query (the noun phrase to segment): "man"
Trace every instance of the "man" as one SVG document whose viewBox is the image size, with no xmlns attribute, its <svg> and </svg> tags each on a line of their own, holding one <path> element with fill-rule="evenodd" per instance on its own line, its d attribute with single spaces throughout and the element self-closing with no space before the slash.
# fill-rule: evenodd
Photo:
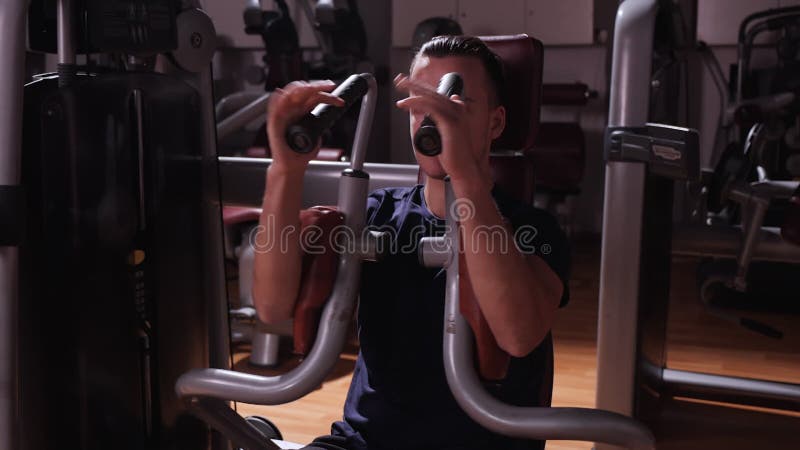
<svg viewBox="0 0 800 450">
<path fill-rule="evenodd" d="M 463 36 L 436 37 L 421 48 L 413 61 L 409 76 L 399 75 L 395 80 L 396 88 L 410 95 L 396 104 L 410 113 L 410 131 L 412 136 L 427 114 L 435 121 L 442 138 L 442 153 L 432 157 L 414 153 L 427 181 L 421 186 L 378 190 L 370 195 L 367 206 L 367 225 L 393 231 L 396 249 L 414 249 L 423 235 L 441 235 L 444 229 L 445 205 L 445 177 L 449 175 L 457 200 L 468 210 L 460 219 L 466 265 L 477 301 L 499 346 L 512 356 L 507 378 L 486 387 L 501 400 L 521 406 L 546 406 L 549 402 L 547 371 L 552 349 L 550 330 L 557 307 L 565 302 L 569 254 L 566 239 L 553 218 L 544 211 L 518 203 L 494 188 L 489 163 L 490 143 L 501 135 L 505 122 L 502 64 L 480 39 Z M 487 431 L 467 417 L 455 402 L 445 380 L 442 359 L 442 330 L 445 270 L 420 267 L 415 251 L 400 251 L 378 264 L 364 264 L 358 318 L 361 348 L 345 406 L 344 421 L 333 424 L 332 435 L 317 439 L 310 448 L 341 449 L 541 449 L 545 443 L 512 439 Z M 271 98 L 268 127 L 274 163 L 269 167 L 261 221 L 264 226 L 271 215 L 272 233 L 299 224 L 304 169 L 317 152 L 305 155 L 292 152 L 283 140 L 286 127 L 321 102 L 340 106 L 342 101 L 328 92 L 335 86 L 324 83 L 292 83 Z M 256 255 L 253 296 L 261 320 L 271 324 L 290 318 L 299 287 L 301 253 L 297 234 L 292 236 L 288 253 L 276 249 Z M 463 78 L 465 96 L 443 97 L 434 90 L 442 74 L 458 72 Z M 536 231 L 533 241 L 515 242 L 515 230 L 532 226 Z M 484 230 L 483 239 L 469 239 Z"/>
</svg>

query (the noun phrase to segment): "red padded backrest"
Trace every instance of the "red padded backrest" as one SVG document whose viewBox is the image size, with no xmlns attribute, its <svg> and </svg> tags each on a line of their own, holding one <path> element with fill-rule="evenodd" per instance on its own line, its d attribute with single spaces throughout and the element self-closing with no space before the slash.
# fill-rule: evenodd
<svg viewBox="0 0 800 450">
<path fill-rule="evenodd" d="M 535 166 L 533 157 L 531 155 L 516 153 L 495 153 L 490 155 L 490 164 L 494 180 L 500 190 L 524 204 L 533 205 L 535 189 Z"/>
<path fill-rule="evenodd" d="M 493 150 L 523 150 L 529 148 L 534 144 L 540 120 L 540 109 L 542 90 L 543 47 L 541 42 L 525 34 L 518 35 L 494 36 L 480 37 L 494 53 L 498 55 L 503 62 L 506 95 L 505 105 L 507 113 L 506 127 L 503 133 L 493 144 Z"/>
<path fill-rule="evenodd" d="M 503 61 L 506 93 L 506 127 L 503 133 L 493 144 L 494 153 L 489 158 L 495 182 L 503 191 L 526 204 L 532 204 L 534 192 L 534 168 L 532 159 L 523 152 L 534 144 L 539 125 L 542 79 L 543 48 L 541 42 L 526 35 L 480 37 Z M 459 264 L 460 276 L 459 296 L 460 310 L 475 334 L 477 370 L 484 380 L 501 380 L 506 376 L 511 356 L 499 347 L 481 311 L 473 291 L 462 253 Z"/>
<path fill-rule="evenodd" d="M 322 310 L 332 291 L 336 275 L 338 259 L 337 253 L 333 251 L 330 237 L 333 230 L 344 223 L 344 216 L 334 208 L 317 206 L 300 211 L 301 233 L 313 225 L 323 232 L 317 236 L 309 235 L 316 238 L 311 244 L 316 248 L 323 249 L 323 252 L 305 253 L 302 260 L 302 268 L 300 286 L 295 305 L 293 328 L 294 353 L 306 356 L 311 349 L 315 340 Z"/>
<path fill-rule="evenodd" d="M 481 311 L 474 294 L 463 253 L 459 253 L 459 309 L 472 330 L 474 335 L 476 363 L 479 374 L 483 380 L 496 381 L 505 378 L 510 362 L 510 355 L 500 348 L 486 320 Z"/>
</svg>

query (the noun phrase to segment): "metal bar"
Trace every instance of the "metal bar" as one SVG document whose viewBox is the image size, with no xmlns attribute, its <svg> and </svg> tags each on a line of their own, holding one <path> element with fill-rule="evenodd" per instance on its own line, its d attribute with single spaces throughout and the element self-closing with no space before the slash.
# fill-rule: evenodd
<svg viewBox="0 0 800 450">
<path fill-rule="evenodd" d="M 664 369 L 662 373 L 662 380 L 666 387 L 674 395 L 686 395 L 694 398 L 703 397 L 742 404 L 750 404 L 780 408 L 793 407 L 795 410 L 800 402 L 800 385 L 796 384 L 751 379 L 694 372 L 670 369 Z"/>
<path fill-rule="evenodd" d="M 351 169 L 358 171 L 362 171 L 367 152 L 372 123 L 365 121 L 359 121 L 356 130 L 351 157 L 352 162 Z M 359 117 L 365 115 L 373 118 L 378 96 L 377 85 L 374 76 L 370 75 L 366 77 L 368 85 L 368 91 L 362 100 Z"/>
<path fill-rule="evenodd" d="M 324 309 L 316 339 L 310 353 L 297 368 L 277 376 L 265 377 L 224 370 L 210 369 L 200 369 L 191 371 L 180 377 L 176 385 L 176 391 L 180 397 L 199 396 L 257 404 L 273 405 L 287 403 L 300 398 L 318 387 L 324 380 L 337 361 L 345 342 L 348 325 L 351 319 L 360 279 L 360 258 L 355 254 L 343 253 L 340 257 L 336 278 L 332 294 Z M 366 180 L 354 177 L 354 182 L 360 182 L 361 186 L 352 186 L 345 183 L 342 188 L 343 192 L 364 192 L 362 199 L 366 200 Z M 360 204 L 362 222 L 366 204 Z M 354 224 L 360 218 L 354 217 L 348 224 Z"/>
<path fill-rule="evenodd" d="M 281 448 L 265 437 L 257 430 L 246 422 L 246 420 L 221 401 L 197 398 L 190 398 L 186 403 L 189 410 L 213 428 L 226 436 L 239 448 L 247 450 L 277 450 Z"/>
<path fill-rule="evenodd" d="M 423 237 L 420 242 L 420 246 L 418 255 L 420 264 L 425 267 L 430 268 L 438 268 L 450 266 L 451 259 L 453 255 L 449 247 L 447 238 L 442 235 L 437 237 Z"/>
<path fill-rule="evenodd" d="M 266 171 L 272 159 L 257 158 L 219 157 L 223 204 L 258 207 L 262 204 L 266 178 Z M 303 188 L 303 208 L 319 205 L 337 205 L 337 195 L 341 172 L 349 167 L 347 162 L 311 161 L 306 171 Z M 378 163 L 364 163 L 364 170 L 370 174 L 369 185 L 370 192 L 380 188 L 412 186 L 417 184 L 419 169 L 417 165 L 386 164 Z"/>
<path fill-rule="evenodd" d="M 301 364 L 289 372 L 274 377 L 265 377 L 218 369 L 200 369 L 191 371 L 181 376 L 176 384 L 176 391 L 180 397 L 205 397 L 259 404 L 275 405 L 290 402 L 307 394 L 319 386 L 336 363 L 344 345 L 360 284 L 361 255 L 355 251 L 340 252 L 338 267 L 332 292 L 323 310 L 317 335 L 311 351 Z M 345 229 L 353 234 L 353 244 L 359 239 L 364 225 L 368 191 L 370 187 L 369 176 L 356 168 L 358 161 L 354 158 L 352 165 L 338 175 L 338 207 L 345 217 Z M 374 107 L 361 110 L 358 127 L 363 137 L 362 145 L 366 145 L 366 131 L 372 126 Z M 265 178 L 263 168 L 260 177 Z M 329 164 L 328 168 L 338 166 Z M 257 187 L 250 185 L 251 190 Z"/>
<path fill-rule="evenodd" d="M 579 408 L 518 407 L 503 403 L 488 393 L 479 378 L 473 360 L 473 338 L 471 329 L 459 310 L 459 262 L 456 253 L 460 247 L 458 224 L 454 209 L 455 195 L 449 181 L 446 185 L 447 218 L 446 243 L 454 254 L 449 259 L 447 270 L 443 348 L 445 372 L 448 384 L 459 406 L 474 420 L 486 428 L 501 434 L 519 438 L 547 440 L 575 440 L 601 442 L 642 450 L 654 448 L 654 438 L 648 429 L 631 418 L 613 412 Z"/>
<path fill-rule="evenodd" d="M 144 131 L 142 104 L 142 92 L 138 89 L 134 89 L 132 93 L 133 97 L 136 124 L 137 154 L 138 172 L 138 176 L 139 216 L 139 230 L 143 231 L 147 228 L 146 223 L 146 207 L 145 184 L 144 176 L 145 166 Z"/>
<path fill-rule="evenodd" d="M 741 245 L 743 232 L 742 228 L 738 226 L 683 225 L 674 227 L 672 250 L 672 255 L 736 259 Z M 781 236 L 780 229 L 772 227 L 761 227 L 752 256 L 753 261 L 768 261 L 800 264 L 800 247 L 786 242 Z"/>
<path fill-rule="evenodd" d="M 605 202 L 604 206 L 599 304 L 597 407 L 627 415 L 633 414 L 637 339 L 638 302 L 644 193 L 645 169 L 644 164 L 628 162 L 607 162 L 606 169 Z M 657 7 L 657 0 L 626 0 L 619 7 L 616 18 L 610 90 L 609 127 L 640 127 L 646 125 L 648 119 L 651 60 L 655 18 Z M 608 446 L 598 445 L 599 450 Z"/>
<path fill-rule="evenodd" d="M 597 407 L 629 416 L 633 414 L 637 339 L 638 296 L 640 280 L 638 271 L 640 260 L 644 197 L 645 168 L 643 164 L 627 162 L 607 162 L 606 169 L 599 303 L 598 344 Z M 640 127 L 646 125 L 648 117 L 651 59 L 655 17 L 658 3 L 654 0 L 625 0 L 617 11 L 613 52 L 608 127 Z M 607 445 L 599 444 L 597 450 L 609 449 Z"/>
<path fill-rule="evenodd" d="M 320 48 L 323 50 L 323 53 L 331 53 L 328 44 L 325 39 L 322 33 L 317 26 L 317 22 L 313 11 L 309 3 L 310 0 L 297 0 L 297 2 L 302 8 L 308 22 L 308 24 L 311 28 L 316 38 Z"/>
<path fill-rule="evenodd" d="M 57 9 L 57 17 L 58 49 L 58 65 L 74 65 L 76 62 L 76 53 L 75 30 L 73 21 L 74 13 L 72 0 L 58 0 Z"/>
<path fill-rule="evenodd" d="M 24 72 L 25 64 L 25 43 L 27 0 L 2 0 L 0 4 L 0 60 L 2 64 L 0 71 L 0 97 L 4 104 L 0 111 L 0 186 L 19 186 L 20 176 Z M 0 247 L 0 448 L 5 449 L 19 448 L 16 372 L 17 368 L 16 355 L 17 341 L 18 251 L 16 247 Z"/>
<path fill-rule="evenodd" d="M 769 200 L 756 197 L 751 203 L 752 213 L 750 216 L 750 220 L 745 231 L 744 239 L 737 258 L 738 267 L 736 275 L 733 282 L 736 289 L 742 292 L 746 291 L 747 283 L 746 278 L 749 266 L 752 259 L 755 248 L 758 243 L 763 220 L 769 206 Z"/>
<path fill-rule="evenodd" d="M 266 93 L 223 120 L 217 126 L 217 139 L 221 140 L 249 124 L 262 116 L 266 117 L 267 112 L 266 110 L 271 93 Z"/>
</svg>

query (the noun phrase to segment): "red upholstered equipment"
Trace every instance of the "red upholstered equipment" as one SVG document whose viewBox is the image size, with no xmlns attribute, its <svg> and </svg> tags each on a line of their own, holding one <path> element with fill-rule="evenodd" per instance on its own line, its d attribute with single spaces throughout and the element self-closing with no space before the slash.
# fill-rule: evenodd
<svg viewBox="0 0 800 450">
<path fill-rule="evenodd" d="M 585 141 L 583 132 L 578 123 L 571 123 L 545 122 L 540 125 L 539 132 L 534 146 L 527 153 L 531 159 L 535 168 L 536 185 L 540 189 L 548 191 L 569 194 L 577 194 L 584 174 L 585 156 Z"/>
<path fill-rule="evenodd" d="M 494 153 L 490 155 L 490 165 L 494 181 L 502 191 L 510 195 L 521 202 L 528 205 L 533 204 L 536 178 L 534 161 L 531 157 L 517 152 L 509 152 L 505 153 Z"/>
<path fill-rule="evenodd" d="M 314 238 L 309 244 L 324 250 L 320 252 L 307 252 L 303 255 L 301 278 L 298 296 L 295 303 L 293 328 L 294 352 L 299 355 L 306 355 L 311 349 L 315 339 L 322 310 L 333 289 L 337 269 L 338 255 L 332 248 L 331 235 L 334 229 L 344 223 L 344 216 L 334 208 L 317 206 L 300 212 L 301 234 L 308 231 L 311 226 L 317 227 L 322 233 L 307 235 Z"/>
<path fill-rule="evenodd" d="M 565 195 L 579 194 L 585 166 L 585 142 L 583 130 L 577 122 L 542 122 L 533 145 L 526 149 L 526 154 L 530 156 L 535 168 L 536 186 L 541 191 Z M 544 84 L 542 91 L 542 105 L 561 106 L 585 106 L 590 98 L 596 98 L 596 92 L 591 91 L 586 84 L 580 83 Z"/>
<path fill-rule="evenodd" d="M 315 339 L 322 310 L 332 291 L 337 269 L 338 255 L 332 249 L 330 236 L 335 227 L 344 224 L 344 216 L 332 207 L 317 206 L 299 212 L 301 235 L 309 232 L 311 226 L 318 227 L 313 230 L 321 230 L 320 234 L 308 234 L 310 241 L 303 241 L 323 251 L 303 254 L 300 285 L 295 303 L 293 327 L 294 353 L 305 356 L 310 350 Z M 230 206 L 223 208 L 223 218 L 226 228 L 240 224 L 258 222 L 261 211 L 259 208 Z"/>
<path fill-rule="evenodd" d="M 459 257 L 459 310 L 469 324 L 474 333 L 476 344 L 476 360 L 480 376 L 485 380 L 496 381 L 505 378 L 510 362 L 510 355 L 500 348 L 476 300 L 468 272 L 464 255 L 460 252 Z"/>
<path fill-rule="evenodd" d="M 488 47 L 499 56 L 503 63 L 505 80 L 506 127 L 503 133 L 493 144 L 493 150 L 524 150 L 532 147 L 539 127 L 542 83 L 543 47 L 541 42 L 525 34 L 520 35 L 480 37 Z"/>
<path fill-rule="evenodd" d="M 480 37 L 501 59 L 504 66 L 506 90 L 506 127 L 502 135 L 494 142 L 490 162 L 495 182 L 505 192 L 528 204 L 532 204 L 534 191 L 534 169 L 532 160 L 522 152 L 533 145 L 538 130 L 541 92 L 543 53 L 542 43 L 526 35 Z M 462 253 L 459 257 L 460 279 L 459 288 L 460 311 L 473 330 L 476 346 L 476 358 L 479 374 L 485 380 L 501 380 L 506 376 L 511 356 L 500 348 L 483 315 L 474 294 Z"/>
<path fill-rule="evenodd" d="M 575 106 L 585 106 L 588 102 L 588 100 L 597 96 L 596 92 L 589 89 L 587 85 L 583 83 L 545 83 L 542 87 L 542 94 L 541 105 L 548 105 Z"/>
<path fill-rule="evenodd" d="M 261 212 L 261 208 L 232 206 L 226 206 L 222 208 L 223 220 L 224 225 L 227 227 L 243 223 L 258 222 Z"/>
</svg>

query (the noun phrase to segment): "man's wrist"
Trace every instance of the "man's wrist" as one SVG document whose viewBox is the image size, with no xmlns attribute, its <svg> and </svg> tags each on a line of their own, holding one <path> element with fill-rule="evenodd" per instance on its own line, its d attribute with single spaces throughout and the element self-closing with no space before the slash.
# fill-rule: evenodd
<svg viewBox="0 0 800 450">
<path fill-rule="evenodd" d="M 272 177 L 284 179 L 288 181 L 302 180 L 305 174 L 305 166 L 291 166 L 273 162 L 268 168 L 267 173 L 269 177 Z"/>
</svg>

